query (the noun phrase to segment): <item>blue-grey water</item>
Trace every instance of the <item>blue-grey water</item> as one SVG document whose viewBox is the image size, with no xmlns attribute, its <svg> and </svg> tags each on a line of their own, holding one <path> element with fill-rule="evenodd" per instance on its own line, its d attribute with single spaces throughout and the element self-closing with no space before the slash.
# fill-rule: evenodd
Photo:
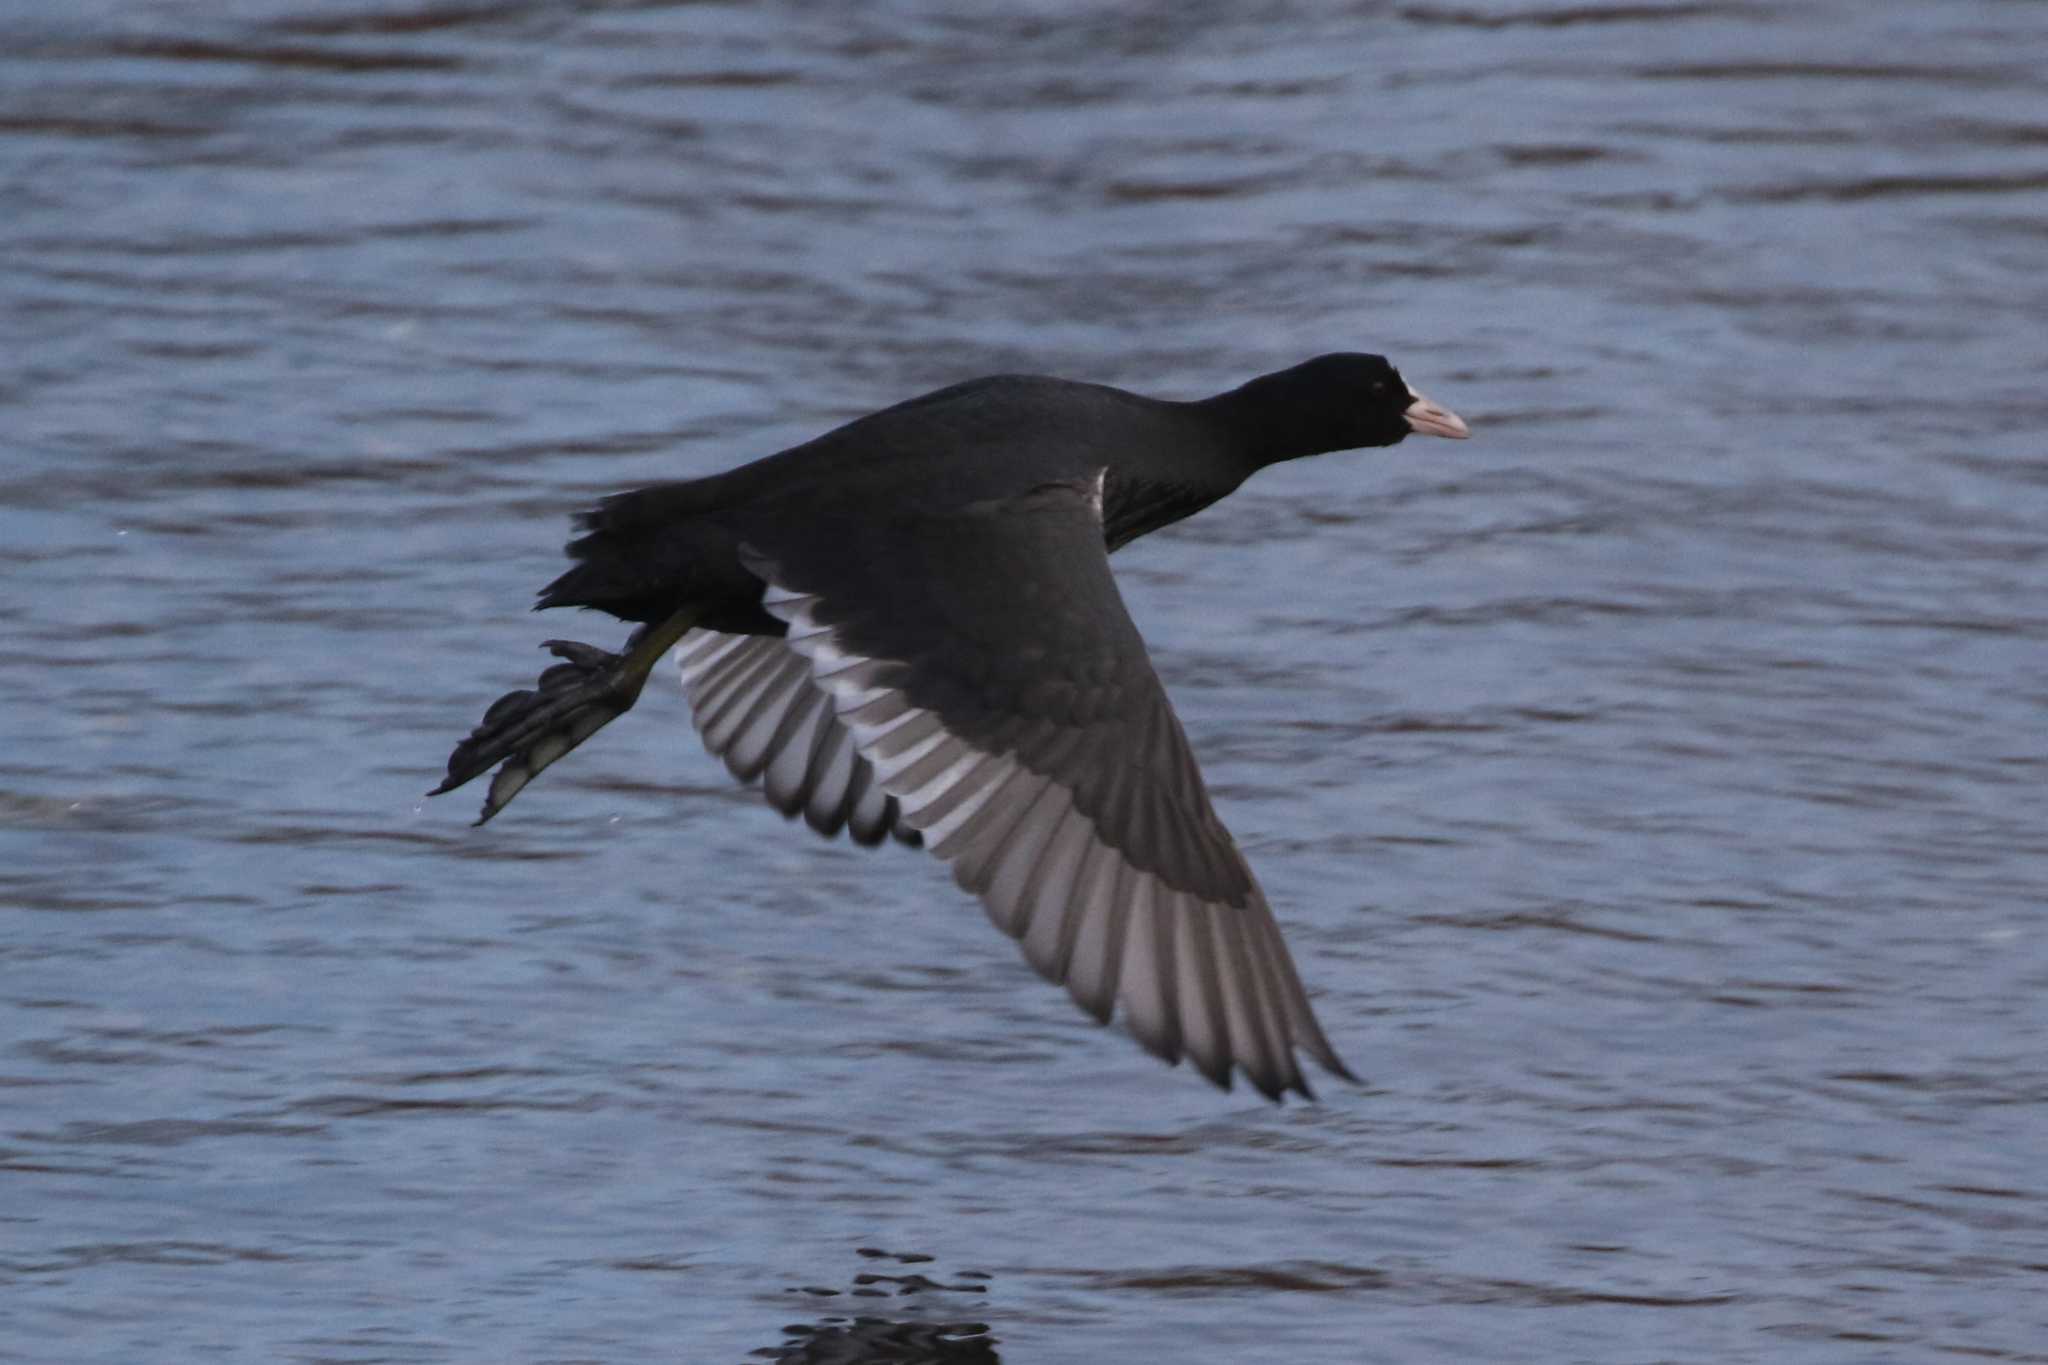
<svg viewBox="0 0 2048 1365">
<path fill-rule="evenodd" d="M 537 3 L 533 0 L 113 0 L 0 9 L 0 1361 L 877 1361 L 2048 1361 L 2048 8 L 2019 0 L 941 5 Z M 1332 1035 L 1368 1084 L 1280 1110 L 1166 1069 L 1076 1013 L 922 854 L 826 844 L 784 824 L 701 752 L 672 681 L 479 831 L 472 792 L 426 804 L 450 744 L 561 635 L 617 646 L 611 622 L 527 615 L 580 503 L 635 482 L 714 471 L 946 381 L 1030 369 L 1192 397 L 1328 349 L 1384 349 L 1477 434 L 1272 469 L 1232 500 L 1119 556 L 1120 576 L 1219 800 L 1272 896 Z"/>
</svg>

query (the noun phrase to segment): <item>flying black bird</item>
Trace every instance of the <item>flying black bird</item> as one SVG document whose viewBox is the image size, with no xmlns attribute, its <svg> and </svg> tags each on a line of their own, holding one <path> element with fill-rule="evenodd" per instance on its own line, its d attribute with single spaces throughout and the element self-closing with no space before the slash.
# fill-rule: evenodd
<svg viewBox="0 0 2048 1365">
<path fill-rule="evenodd" d="M 1382 356 L 1332 353 L 1196 402 L 1162 401 L 1095 384 L 1024 375 L 981 378 L 911 399 L 729 472 L 612 495 L 581 516 L 570 569 L 541 591 L 538 607 L 587 606 L 639 625 L 622 655 L 567 640 L 545 644 L 562 661 L 496 703 L 453 753 L 439 795 L 499 765 L 478 822 L 492 818 L 538 773 L 633 706 L 651 670 L 672 648 L 705 745 L 783 814 L 870 846 L 892 837 L 940 856 L 1034 965 L 1103 1023 L 1118 1009 L 1143 1046 L 1174 1064 L 1184 1055 L 1224 1089 L 1237 1067 L 1267 1097 L 1310 1092 L 1296 1050 L 1350 1078 L 1318 1024 L 1265 897 L 1210 802 L 1187 741 L 1109 572 L 1111 551 L 1219 501 L 1260 468 L 1291 458 L 1396 443 L 1412 432 L 1464 438 L 1466 423 L 1412 389 Z"/>
</svg>

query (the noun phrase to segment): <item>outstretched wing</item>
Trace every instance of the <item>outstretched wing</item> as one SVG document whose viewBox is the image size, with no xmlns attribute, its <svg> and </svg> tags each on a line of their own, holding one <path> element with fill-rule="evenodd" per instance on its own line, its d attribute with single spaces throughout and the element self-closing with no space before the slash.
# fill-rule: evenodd
<svg viewBox="0 0 2048 1365">
<path fill-rule="evenodd" d="M 727 634 L 699 628 L 685 634 L 676 649 L 685 693 L 703 743 L 742 783 L 760 781 L 768 803 L 788 818 L 802 816 L 812 829 L 830 838 L 844 829 L 855 842 L 872 847 L 891 835 L 913 847 L 920 842 L 918 832 L 902 822 L 898 802 L 874 781 L 874 769 L 857 751 L 851 733 L 837 720 L 829 693 L 813 682 L 807 660 L 778 637 Z"/>
<path fill-rule="evenodd" d="M 789 626 L 786 638 L 732 648 L 760 653 L 748 673 L 698 705 L 699 726 L 736 772 L 761 772 L 779 805 L 807 790 L 840 791 L 819 778 L 819 754 L 841 761 L 825 727 L 835 725 L 894 806 L 889 822 L 915 829 L 1038 969 L 1102 1022 L 1118 1010 L 1144 1046 L 1172 1063 L 1187 1055 L 1209 1079 L 1227 1088 L 1237 1068 L 1265 1095 L 1309 1091 L 1295 1054 L 1302 1049 L 1339 1076 L 1349 1074 L 1320 1029 L 1263 893 L 1211 804 L 1181 728 L 1113 581 L 1103 543 L 1100 477 L 960 507 L 875 514 L 870 506 L 783 533 L 770 521 L 749 529 L 742 557 L 767 586 L 762 605 Z"/>
</svg>

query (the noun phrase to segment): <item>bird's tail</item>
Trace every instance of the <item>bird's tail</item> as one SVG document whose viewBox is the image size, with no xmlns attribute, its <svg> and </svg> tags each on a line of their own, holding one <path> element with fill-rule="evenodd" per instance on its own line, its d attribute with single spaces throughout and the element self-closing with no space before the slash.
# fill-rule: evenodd
<svg viewBox="0 0 2048 1365">
<path fill-rule="evenodd" d="M 578 535 L 565 546 L 573 565 L 540 591 L 535 609 L 572 606 L 596 608 L 623 619 L 653 623 L 666 618 L 688 582 L 702 550 L 691 535 L 677 533 L 705 508 L 705 480 L 657 484 L 606 497 L 577 517 Z"/>
</svg>

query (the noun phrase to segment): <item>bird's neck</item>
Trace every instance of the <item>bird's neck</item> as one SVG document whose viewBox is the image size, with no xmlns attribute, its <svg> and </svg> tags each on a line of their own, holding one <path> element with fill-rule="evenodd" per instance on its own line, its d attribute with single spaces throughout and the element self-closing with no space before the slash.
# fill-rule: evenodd
<svg viewBox="0 0 2048 1365">
<path fill-rule="evenodd" d="M 1230 458 L 1242 468 L 1241 478 L 1271 464 L 1346 448 L 1350 443 L 1337 418 L 1325 407 L 1302 401 L 1284 373 L 1256 378 L 1235 389 L 1191 404 L 1223 433 Z"/>
</svg>

